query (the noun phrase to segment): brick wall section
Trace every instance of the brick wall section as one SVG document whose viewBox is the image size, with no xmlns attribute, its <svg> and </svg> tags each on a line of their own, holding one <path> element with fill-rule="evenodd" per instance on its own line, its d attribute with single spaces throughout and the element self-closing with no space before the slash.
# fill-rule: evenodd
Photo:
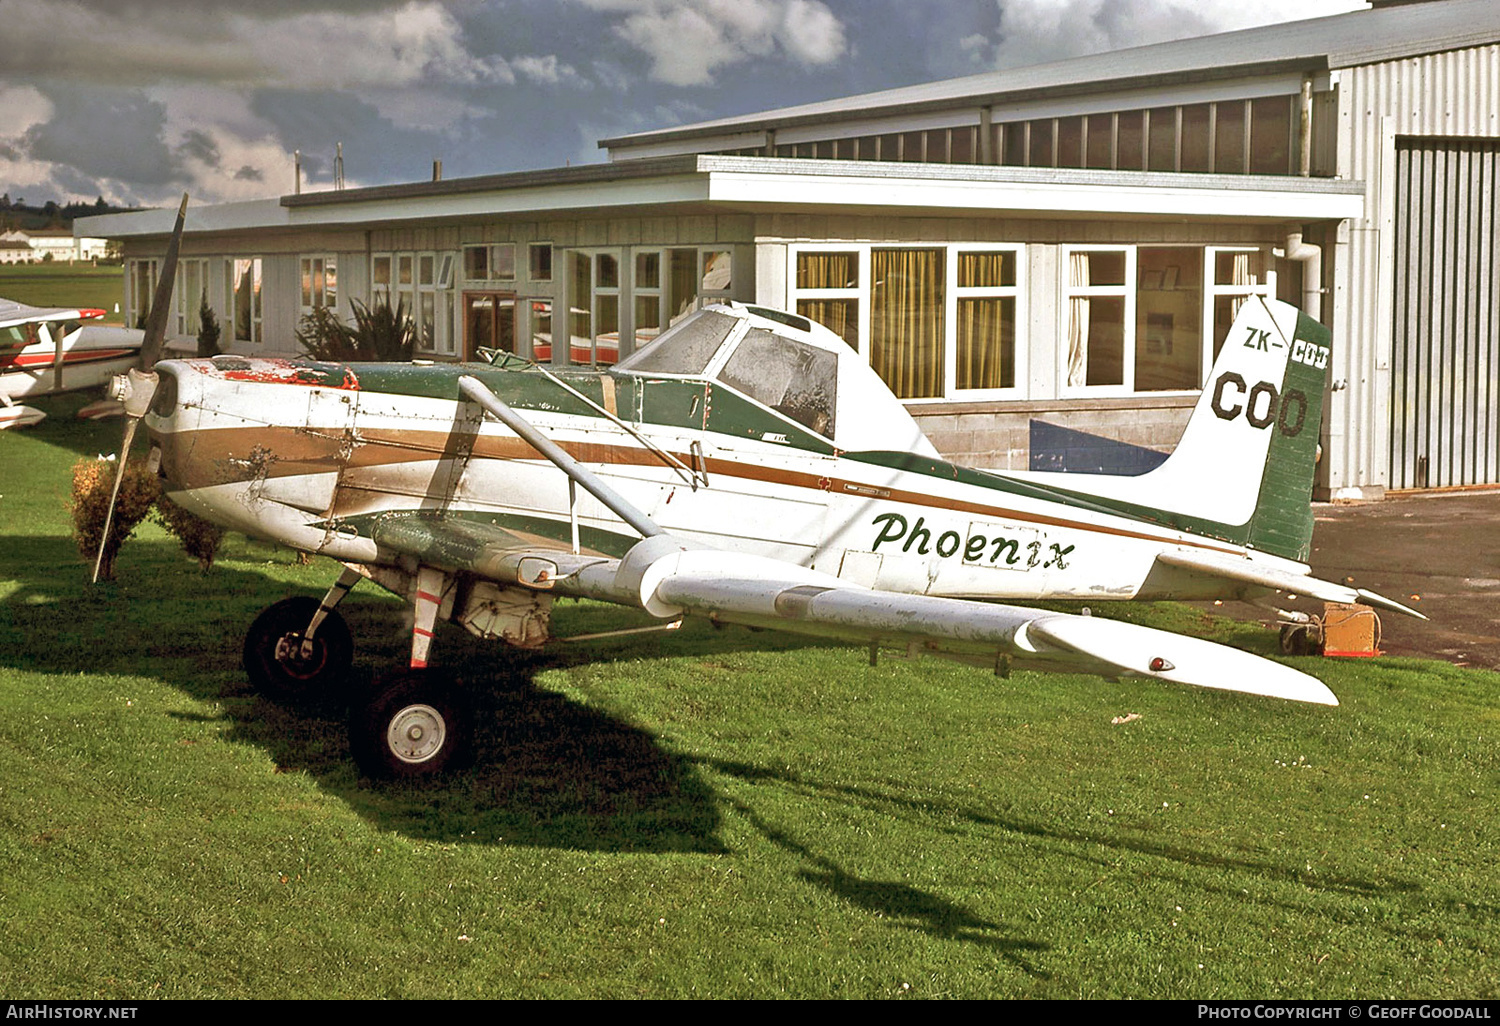
<svg viewBox="0 0 1500 1026">
<path fill-rule="evenodd" d="M 944 457 L 958 463 L 980 468 L 1025 471 L 1030 463 L 1030 421 L 1034 418 L 1065 427 L 1168 453 L 1178 443 L 1197 397 L 1193 396 L 1138 400 L 1095 400 L 1088 408 L 1066 403 L 1032 403 L 912 405 L 908 407 L 916 422 Z"/>
</svg>

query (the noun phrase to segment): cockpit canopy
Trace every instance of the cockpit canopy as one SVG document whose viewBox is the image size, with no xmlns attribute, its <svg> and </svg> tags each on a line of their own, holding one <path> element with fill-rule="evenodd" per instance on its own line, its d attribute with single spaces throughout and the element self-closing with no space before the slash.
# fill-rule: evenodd
<svg viewBox="0 0 1500 1026">
<path fill-rule="evenodd" d="M 708 307 L 683 319 L 614 368 L 613 373 L 707 379 L 729 388 L 847 450 L 896 450 L 938 456 L 910 415 L 859 354 L 828 329 L 801 316 L 760 307 L 727 304 Z"/>
</svg>

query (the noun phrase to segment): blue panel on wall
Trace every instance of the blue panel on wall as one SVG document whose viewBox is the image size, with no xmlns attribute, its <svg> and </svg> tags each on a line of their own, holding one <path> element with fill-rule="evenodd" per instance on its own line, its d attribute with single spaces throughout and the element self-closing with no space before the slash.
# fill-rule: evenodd
<svg viewBox="0 0 1500 1026">
<path fill-rule="evenodd" d="M 1169 454 L 1033 419 L 1029 423 L 1030 470 L 1073 473 L 1102 473 L 1127 476 L 1136 476 L 1152 470 L 1167 459 Z"/>
</svg>

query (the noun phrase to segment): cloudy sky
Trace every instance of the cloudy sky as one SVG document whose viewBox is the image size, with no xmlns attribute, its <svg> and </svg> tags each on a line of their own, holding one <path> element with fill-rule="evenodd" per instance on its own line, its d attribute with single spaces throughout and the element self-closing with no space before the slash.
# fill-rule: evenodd
<svg viewBox="0 0 1500 1026">
<path fill-rule="evenodd" d="M 343 142 L 349 186 L 424 180 L 439 157 L 449 177 L 600 161 L 599 138 L 1175 38 L 1363 8 L 1356 0 L 791 0 L 0 0 L 0 190 L 34 205 L 50 199 L 157 205 L 189 190 L 197 203 L 262 198 L 292 191 L 292 151 L 302 151 L 308 190 L 329 187 L 335 143 Z"/>
</svg>

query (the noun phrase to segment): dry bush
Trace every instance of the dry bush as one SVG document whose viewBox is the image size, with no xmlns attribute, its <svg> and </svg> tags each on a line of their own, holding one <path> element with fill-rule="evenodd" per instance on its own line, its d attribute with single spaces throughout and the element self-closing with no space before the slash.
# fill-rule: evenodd
<svg viewBox="0 0 1500 1026">
<path fill-rule="evenodd" d="M 80 553 L 91 566 L 99 552 L 117 466 L 116 462 L 99 459 L 83 459 L 74 465 L 71 509 L 75 536 Z M 114 579 L 114 562 L 120 547 L 150 511 L 159 494 L 159 480 L 142 463 L 128 465 L 122 481 L 108 540 L 104 547 L 99 576 L 101 580 Z"/>
<path fill-rule="evenodd" d="M 206 573 L 211 567 L 217 550 L 224 536 L 223 529 L 199 517 L 162 495 L 157 502 L 157 507 L 153 519 L 167 531 L 178 538 L 187 553 L 198 560 L 201 569 Z"/>
</svg>

